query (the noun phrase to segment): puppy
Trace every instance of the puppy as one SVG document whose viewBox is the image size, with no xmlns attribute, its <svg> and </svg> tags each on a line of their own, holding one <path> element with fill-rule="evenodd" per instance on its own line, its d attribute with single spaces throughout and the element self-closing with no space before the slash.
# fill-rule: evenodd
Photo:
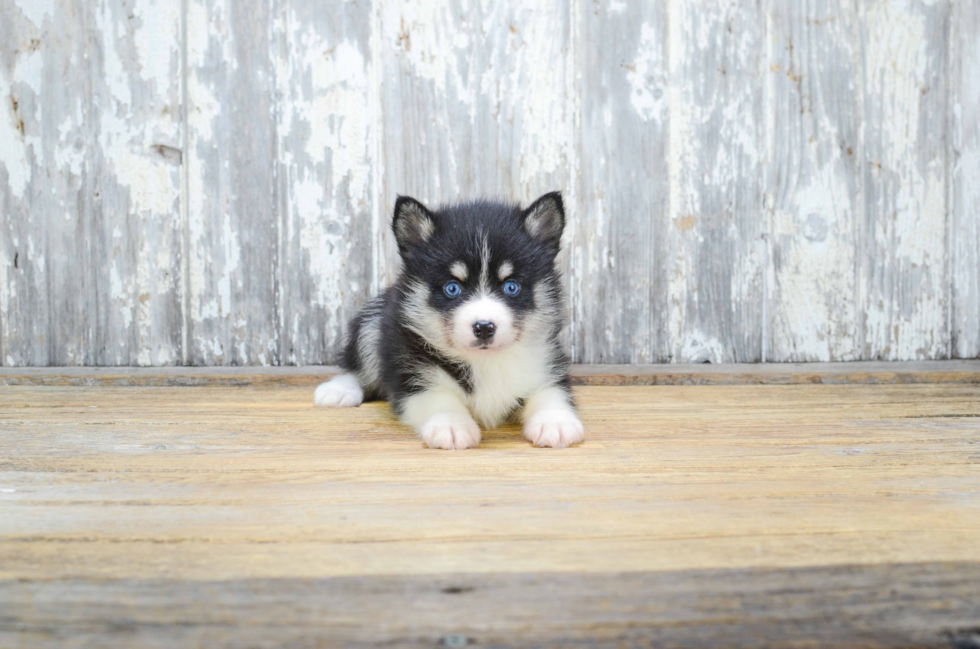
<svg viewBox="0 0 980 649">
<path fill-rule="evenodd" d="M 399 197 L 395 205 L 392 226 L 404 267 L 394 285 L 368 303 L 352 322 L 342 362 L 345 373 L 317 387 L 314 398 L 317 407 L 354 407 L 366 400 L 387 398 L 403 421 L 414 428 L 429 448 L 462 449 L 479 446 L 482 428 L 493 428 L 519 412 L 526 438 L 536 446 L 560 448 L 583 441 L 584 428 L 576 412 L 569 385 L 568 360 L 559 343 L 563 295 L 555 262 L 565 221 L 562 197 L 556 192 L 544 195 L 527 208 L 497 202 L 477 201 L 430 210 L 412 197 Z"/>
</svg>

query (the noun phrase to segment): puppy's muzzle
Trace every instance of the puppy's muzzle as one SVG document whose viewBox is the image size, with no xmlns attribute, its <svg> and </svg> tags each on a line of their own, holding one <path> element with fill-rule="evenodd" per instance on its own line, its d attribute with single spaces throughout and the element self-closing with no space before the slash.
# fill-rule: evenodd
<svg viewBox="0 0 980 649">
<path fill-rule="evenodd" d="M 473 326 L 473 331 L 474 335 L 478 340 L 485 341 L 490 341 L 493 337 L 496 331 L 496 327 L 494 323 L 490 321 L 478 321 Z"/>
</svg>

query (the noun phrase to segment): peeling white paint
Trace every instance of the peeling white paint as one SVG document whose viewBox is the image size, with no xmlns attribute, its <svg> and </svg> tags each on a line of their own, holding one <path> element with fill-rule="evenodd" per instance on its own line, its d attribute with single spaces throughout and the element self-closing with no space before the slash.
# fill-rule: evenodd
<svg viewBox="0 0 980 649">
<path fill-rule="evenodd" d="M 187 167 L 185 222 L 188 260 L 184 267 L 187 296 L 185 318 L 192 337 L 187 342 L 191 348 L 185 352 L 191 360 L 197 358 L 206 364 L 222 364 L 226 351 L 219 335 L 232 310 L 232 273 L 240 263 L 240 241 L 230 219 L 230 188 L 224 185 L 217 191 L 207 185 L 205 176 L 227 178 L 218 170 L 206 165 L 207 156 L 214 150 L 221 120 L 231 108 L 220 103 L 218 90 L 209 77 L 198 72 L 220 69 L 230 76 L 237 67 L 233 51 L 235 35 L 230 32 L 224 3 L 194 2 L 187 3 L 187 64 L 189 68 L 186 78 L 187 106 L 187 149 L 184 153 L 184 163 Z"/>
<path fill-rule="evenodd" d="M 762 200 L 763 158 L 759 150 L 764 140 L 758 120 L 763 111 L 761 89 L 763 20 L 759 6 L 715 6 L 708 8 L 696 2 L 674 0 L 668 4 L 669 118 L 670 235 L 672 258 L 667 271 L 670 300 L 669 334 L 673 360 L 683 362 L 690 360 L 688 341 L 697 337 L 724 340 L 723 361 L 761 361 L 766 262 L 765 221 Z"/>
<path fill-rule="evenodd" d="M 165 93 L 173 82 L 174 55 L 180 42 L 180 4 L 169 0 L 142 0 L 133 6 L 133 15 L 137 22 L 133 40 L 137 50 L 141 79 L 153 84 L 157 93 Z"/>
<path fill-rule="evenodd" d="M 238 65 L 233 49 L 233 35 L 229 30 L 227 13 L 223 2 L 208 2 L 204 0 L 196 0 L 187 3 L 187 13 L 186 17 L 188 66 L 192 69 L 205 68 L 215 62 L 208 59 L 208 54 L 215 48 L 221 51 L 220 62 L 230 72 L 236 70 Z"/>
<path fill-rule="evenodd" d="M 135 312 L 135 318 L 137 322 L 138 338 L 136 342 L 137 353 L 136 363 L 141 366 L 151 365 L 152 341 L 146 332 L 150 331 L 153 324 L 151 317 L 151 301 L 153 288 L 151 274 L 155 275 L 157 270 L 151 265 L 152 257 L 147 249 L 146 241 L 140 243 L 137 259 L 135 278 L 132 294 L 133 301 L 131 309 Z M 118 362 L 122 363 L 129 359 L 120 358 Z M 170 262 L 162 268 L 170 267 Z M 130 281 L 134 281 L 131 276 Z"/>
<path fill-rule="evenodd" d="M 57 4 L 57 0 L 14 0 L 14 4 L 33 25 L 39 29 L 44 27 L 45 19 L 55 14 Z"/>
<path fill-rule="evenodd" d="M 32 168 L 27 159 L 27 150 L 19 127 L 20 117 L 14 113 L 12 103 L 8 100 L 2 102 L 3 118 L 0 122 L 0 162 L 5 168 L 7 175 L 7 186 L 14 197 L 23 200 L 25 191 L 32 178 Z M 0 97 L 11 97 L 11 86 L 5 77 L 0 72 Z"/>
<path fill-rule="evenodd" d="M 879 1 L 868 8 L 865 16 L 867 61 L 874 74 L 867 75 L 867 90 L 875 125 L 868 131 L 870 163 L 873 167 L 870 190 L 876 201 L 871 206 L 875 220 L 875 248 L 888 258 L 888 276 L 868 268 L 872 289 L 867 302 L 867 339 L 883 358 L 934 358 L 946 353 L 948 346 L 945 280 L 945 214 L 946 208 L 945 163 L 941 154 L 929 160 L 928 152 L 934 144 L 922 130 L 923 112 L 929 110 L 923 99 L 931 75 L 926 64 L 935 60 L 927 49 L 931 39 L 924 12 L 893 3 Z"/>
<path fill-rule="evenodd" d="M 682 362 L 697 363 L 722 363 L 726 359 L 725 346 L 719 339 L 706 335 L 695 328 L 686 333 L 681 352 Z"/>
<path fill-rule="evenodd" d="M 559 26 L 548 21 L 518 20 L 515 27 L 519 32 L 519 37 L 515 36 L 514 51 L 500 53 L 500 61 L 512 64 L 511 89 L 526 88 L 518 104 L 523 136 L 520 140 L 520 183 L 524 201 L 531 200 L 542 192 L 561 188 L 548 185 L 547 179 L 566 168 L 572 143 L 568 135 L 570 128 L 569 99 L 566 95 L 565 70 L 566 60 L 558 46 L 555 29 Z M 494 75 L 495 69 L 484 71 L 484 75 Z M 540 9 L 535 2 L 530 10 Z"/>
<path fill-rule="evenodd" d="M 178 198 L 172 177 L 172 168 L 166 163 L 151 160 L 145 152 L 136 153 L 119 146 L 115 152 L 113 167 L 116 179 L 123 185 L 130 188 L 130 198 L 137 213 L 146 213 L 157 215 L 175 213 Z M 114 146 L 107 149 L 112 153 Z"/>
<path fill-rule="evenodd" d="M 118 102 L 128 108 L 132 106 L 132 97 L 129 72 L 123 62 L 118 49 L 122 41 L 126 28 L 118 22 L 109 5 L 104 4 L 99 7 L 97 14 L 97 33 L 102 39 L 102 54 L 104 70 L 103 82 L 113 98 Z M 110 117 L 103 112 L 103 119 Z"/>
<path fill-rule="evenodd" d="M 17 51 L 13 77 L 13 85 L 23 85 L 30 89 L 36 96 L 42 92 L 42 81 L 44 77 L 44 52 L 40 49 L 22 49 Z M 44 110 L 42 105 L 38 110 Z"/>
<path fill-rule="evenodd" d="M 216 286 L 219 303 L 219 316 L 225 317 L 233 315 L 231 298 L 232 282 L 232 277 L 239 266 L 241 259 L 241 244 L 238 237 L 238 233 L 232 226 L 229 216 L 226 212 L 222 217 L 222 235 L 221 239 L 224 263 Z"/>
<path fill-rule="evenodd" d="M 343 228 L 337 228 L 331 233 L 331 224 L 343 221 L 332 209 L 323 215 L 320 205 L 320 200 L 323 190 L 316 181 L 295 184 L 296 209 L 299 222 L 299 237 L 302 251 L 308 257 L 310 274 L 314 281 L 315 292 L 313 296 L 315 304 L 322 306 L 330 313 L 336 313 L 341 307 L 340 292 L 343 276 L 344 263 L 351 251 L 343 234 Z"/>
<path fill-rule="evenodd" d="M 388 0 L 382 4 L 382 23 L 385 29 L 385 37 L 389 44 L 401 53 L 404 60 L 420 78 L 432 81 L 440 93 L 447 92 L 447 84 L 451 84 L 458 100 L 469 105 L 473 100 L 473 95 L 460 80 L 458 72 L 449 65 L 455 58 L 452 48 L 456 47 L 453 37 L 459 27 L 450 22 L 451 16 L 447 2 L 440 0 L 429 2 L 413 2 L 409 0 Z"/>
<path fill-rule="evenodd" d="M 133 296 L 127 291 L 121 274 L 116 264 L 110 265 L 110 294 L 114 303 L 116 304 L 122 319 L 123 327 L 128 330 L 132 324 L 132 316 Z"/>
<path fill-rule="evenodd" d="M 665 111 L 667 98 L 662 86 L 662 78 L 658 78 L 666 72 L 662 54 L 663 47 L 653 26 L 648 24 L 642 24 L 639 44 L 633 63 L 627 67 L 627 79 L 632 89 L 630 100 L 633 107 L 644 120 L 654 119 L 661 123 Z"/>
<path fill-rule="evenodd" d="M 951 62 L 950 101 L 953 114 L 950 137 L 953 167 L 949 180 L 950 192 L 950 213 L 949 250 L 951 268 L 950 305 L 951 354 L 959 358 L 980 357 L 980 253 L 980 100 L 980 38 L 980 7 L 977 3 L 959 2 L 952 5 L 949 58 Z"/>
<path fill-rule="evenodd" d="M 184 290 L 191 359 L 201 362 L 306 362 L 337 353 L 345 320 L 364 298 L 365 284 L 384 285 L 388 213 L 394 193 L 413 191 L 434 202 L 485 192 L 525 201 L 548 189 L 565 189 L 576 357 L 628 360 L 726 361 L 751 360 L 760 304 L 767 304 L 774 360 L 848 360 L 861 357 L 930 358 L 979 350 L 980 152 L 976 132 L 980 68 L 974 3 L 877 1 L 827 8 L 826 20 L 795 35 L 772 3 L 713 5 L 687 0 L 645 7 L 613 0 L 598 7 L 534 2 L 382 0 L 369 8 L 345 3 L 345 24 L 332 20 L 331 7 L 275 3 L 264 27 L 239 32 L 228 0 L 191 0 L 187 4 L 187 149 L 181 128 L 181 3 L 154 0 L 78 5 L 79 20 L 64 20 L 54 0 L 17 0 L 1 15 L 23 42 L 0 77 L 0 106 L 0 188 L 15 214 L 39 214 L 62 229 L 46 244 L 28 224 L 10 223 L 0 254 L 0 302 L 4 363 L 23 364 L 40 345 L 17 314 L 51 303 L 38 322 L 84 312 L 98 299 L 108 308 L 109 332 L 96 332 L 93 318 L 77 323 L 77 339 L 54 342 L 58 362 L 178 363 L 180 352 L 167 337 L 176 292 Z M 80 196 L 102 228 L 91 240 L 108 247 L 99 290 L 87 295 L 45 270 L 81 223 Z M 823 65 L 847 59 L 855 63 L 832 89 L 854 95 L 855 133 L 819 101 L 836 101 L 815 77 Z M 629 43 L 599 70 L 586 34 L 599 21 L 630 25 Z M 261 163 L 231 158 L 230 143 L 272 133 L 274 154 Z M 237 203 L 246 192 L 278 198 L 266 218 Z M 228 129 L 252 101 L 264 103 L 251 134 Z M 798 121 L 777 112 L 774 91 L 800 95 Z M 843 31 L 839 51 L 816 44 L 846 20 L 854 20 L 856 39 Z M 637 196 L 665 163 L 663 199 Z M 52 91 L 67 69 L 91 94 Z M 647 148 L 624 158 L 625 119 Z M 793 134 L 797 155 L 781 157 L 774 143 Z M 942 113 L 943 77 L 950 76 L 950 116 Z M 267 276 L 249 272 L 274 249 Z M 176 241 L 186 243 L 186 273 L 175 259 Z M 178 215 L 181 173 L 187 178 L 183 219 Z M 262 70 L 239 69 L 242 48 Z M 67 307 L 43 293 L 53 280 Z M 788 36 L 795 37 L 796 55 L 780 55 Z M 12 270 L 12 250 L 32 271 Z M 89 349 L 93 340 L 108 340 L 104 354 Z M 951 50 L 942 51 L 946 23 Z"/>
<path fill-rule="evenodd" d="M 75 132 L 80 121 L 78 116 L 70 117 L 66 116 L 59 126 L 59 139 L 54 154 L 56 164 L 61 170 L 66 170 L 76 177 L 82 173 L 86 157 L 86 151 L 75 139 Z"/>
<path fill-rule="evenodd" d="M 290 348 L 282 362 L 308 362 L 319 357 L 316 350 L 325 343 L 331 349 L 338 348 L 357 290 L 351 274 L 372 271 L 356 251 L 361 244 L 352 229 L 357 219 L 370 218 L 375 189 L 374 140 L 371 100 L 371 62 L 365 55 L 364 44 L 355 39 L 341 38 L 314 21 L 310 21 L 290 10 L 279 21 L 277 28 L 293 46 L 277 63 L 277 83 L 282 100 L 277 109 L 280 169 L 287 180 L 284 190 L 288 198 L 280 237 L 285 253 L 280 261 L 282 281 L 288 283 L 282 292 L 279 316 L 282 330 L 282 346 Z M 286 312 L 301 308 L 303 316 L 289 319 Z M 267 358 L 272 359 L 277 350 L 270 348 Z M 298 296 L 303 295 L 302 304 L 295 304 Z"/>
<path fill-rule="evenodd" d="M 699 194 L 688 190 L 686 179 L 696 174 L 700 142 L 693 131 L 694 115 L 688 96 L 691 90 L 681 65 L 686 59 L 685 41 L 690 37 L 686 32 L 684 16 L 685 4 L 680 0 L 670 0 L 667 7 L 668 23 L 668 59 L 670 63 L 668 91 L 669 116 L 668 125 L 669 213 L 672 231 L 680 230 L 680 224 L 700 213 Z M 672 262 L 669 269 L 668 283 L 669 307 L 668 328 L 673 360 L 686 361 L 684 349 L 676 350 L 679 344 L 683 346 L 688 318 L 688 303 L 697 303 L 697 287 L 688 287 L 689 279 L 694 273 L 694 257 L 686 252 L 690 247 L 672 244 Z M 696 230 L 682 230 L 678 236 L 697 236 Z"/>
<path fill-rule="evenodd" d="M 290 113 L 308 122 L 312 133 L 306 145 L 306 152 L 312 161 L 322 161 L 326 155 L 330 155 L 335 185 L 342 177 L 349 182 L 347 194 L 356 201 L 367 198 L 371 170 L 367 153 L 367 115 L 366 62 L 354 44 L 343 42 L 335 46 L 329 58 L 320 53 L 326 49 L 325 44 L 308 44 L 306 52 L 309 59 L 303 66 L 312 71 L 312 84 L 319 94 L 303 105 L 293 102 Z M 324 65 L 320 62 L 327 58 L 334 59 Z"/>
<path fill-rule="evenodd" d="M 213 137 L 213 126 L 222 114 L 222 107 L 214 93 L 196 75 L 188 78 L 188 99 L 190 110 L 189 119 L 195 142 L 210 142 Z"/>
<path fill-rule="evenodd" d="M 777 323 L 777 331 L 792 338 L 791 343 L 783 343 L 775 350 L 778 358 L 788 355 L 797 360 L 817 361 L 854 360 L 856 351 L 852 342 L 856 336 L 857 312 L 855 273 L 856 258 L 851 231 L 855 208 L 844 184 L 829 167 L 824 167 L 812 176 L 808 185 L 797 188 L 787 209 L 776 209 L 773 216 L 773 236 L 782 254 L 777 290 L 773 294 L 778 301 L 777 317 L 786 319 Z"/>
</svg>

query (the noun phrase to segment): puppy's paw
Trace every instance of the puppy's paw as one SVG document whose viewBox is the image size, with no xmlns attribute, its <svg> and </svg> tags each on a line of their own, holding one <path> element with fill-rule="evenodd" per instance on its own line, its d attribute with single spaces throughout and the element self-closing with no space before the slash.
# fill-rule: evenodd
<svg viewBox="0 0 980 649">
<path fill-rule="evenodd" d="M 584 427 L 574 411 L 565 408 L 541 410 L 525 423 L 524 435 L 533 445 L 541 447 L 563 448 L 583 441 L 585 437 Z"/>
<path fill-rule="evenodd" d="M 441 413 L 432 416 L 423 424 L 419 431 L 421 438 L 430 448 L 445 449 L 449 450 L 454 449 L 459 450 L 478 446 L 481 440 L 481 432 L 479 427 L 469 415 L 450 413 Z"/>
<path fill-rule="evenodd" d="M 315 391 L 314 398 L 314 404 L 319 407 L 357 407 L 363 402 L 363 392 L 356 378 L 351 373 L 335 377 L 329 381 L 319 385 Z"/>
</svg>

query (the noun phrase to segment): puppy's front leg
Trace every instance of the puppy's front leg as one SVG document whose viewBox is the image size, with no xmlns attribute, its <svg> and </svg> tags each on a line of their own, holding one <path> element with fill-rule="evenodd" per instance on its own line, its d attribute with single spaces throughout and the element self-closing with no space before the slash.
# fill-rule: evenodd
<svg viewBox="0 0 980 649">
<path fill-rule="evenodd" d="M 563 448 L 583 441 L 585 437 L 584 428 L 572 404 L 570 395 L 560 388 L 552 386 L 541 390 L 527 399 L 522 414 L 525 437 L 536 446 L 544 447 Z"/>
<path fill-rule="evenodd" d="M 436 388 L 427 390 L 409 397 L 404 402 L 402 420 L 415 428 L 422 439 L 430 448 L 447 449 L 464 449 L 478 446 L 481 440 L 481 430 L 459 397 L 451 392 Z"/>
</svg>

